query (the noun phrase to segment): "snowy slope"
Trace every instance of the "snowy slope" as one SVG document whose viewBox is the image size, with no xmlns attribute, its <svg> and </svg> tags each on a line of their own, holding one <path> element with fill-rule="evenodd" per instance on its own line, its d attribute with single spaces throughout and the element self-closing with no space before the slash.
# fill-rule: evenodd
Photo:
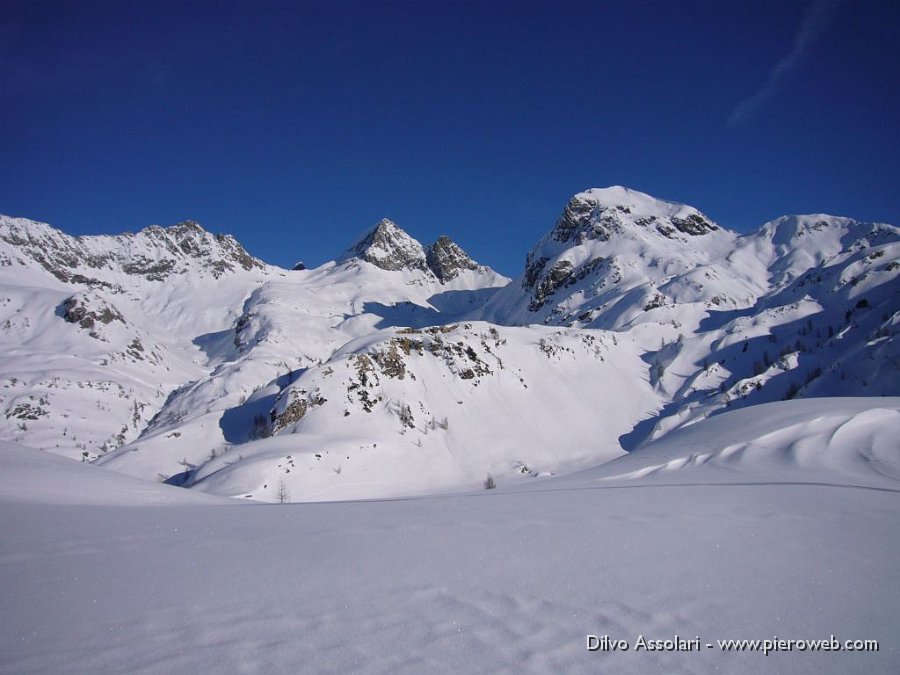
<svg viewBox="0 0 900 675">
<path fill-rule="evenodd" d="M 897 445 L 900 398 L 787 401 L 766 406 L 765 420 L 741 410 L 699 423 L 602 468 L 566 477 L 520 482 L 500 481 L 497 490 L 416 499 L 310 504 L 219 506 L 192 505 L 96 507 L 88 474 L 106 471 L 57 458 L 80 471 L 51 478 L 84 495 L 84 506 L 55 505 L 44 476 L 19 474 L 12 484 L 0 471 L 0 671 L 12 673 L 230 672 L 353 673 L 705 673 L 894 674 L 900 667 L 900 574 L 896 528 L 900 511 Z M 831 639 L 878 641 L 878 651 L 722 651 L 719 639 Z M 637 639 L 670 640 L 677 636 L 702 641 L 700 652 L 637 651 Z M 628 641 L 628 651 L 588 652 L 588 634 Z M 878 458 L 891 471 L 857 471 L 851 459 L 855 455 Z M 27 503 L 20 495 L 36 481 L 48 503 Z M 724 456 L 723 441 L 750 444 Z M 806 443 L 828 438 L 815 454 Z M 718 460 L 681 461 L 718 454 Z"/>
<path fill-rule="evenodd" d="M 205 357 L 192 340 L 197 336 L 224 327 L 235 319 L 249 290 L 279 272 L 248 255 L 232 237 L 210 235 L 192 221 L 168 228 L 152 226 L 136 234 L 113 237 L 71 237 L 43 223 L 0 216 L 0 380 L 2 384 L 0 431 L 2 437 L 68 456 L 90 459 L 136 437 L 165 401 L 171 390 L 204 373 Z"/>
<path fill-rule="evenodd" d="M 231 496 L 277 501 L 283 488 L 297 501 L 408 494 L 479 486 L 488 475 L 524 479 L 598 462 L 623 453 L 617 438 L 662 404 L 649 387 L 645 365 L 634 343 L 602 331 L 572 331 L 549 328 L 499 328 L 482 322 L 418 329 L 385 329 L 346 344 L 325 362 L 282 377 L 227 410 L 181 418 L 155 427 L 140 439 L 102 458 L 103 465 L 140 477 L 170 476 L 187 471 L 191 487 Z"/>
<path fill-rule="evenodd" d="M 634 480 L 672 483 L 765 481 L 846 483 L 895 489 L 900 481 L 900 397 L 834 397 L 796 400 L 765 404 L 717 415 L 679 429 L 658 440 L 643 445 L 626 455 L 589 470 L 572 474 L 563 481 L 566 485 L 596 485 L 603 481 Z"/>
<path fill-rule="evenodd" d="M 675 338 L 661 339 L 660 350 L 648 355 L 659 391 L 672 398 L 671 418 L 658 422 L 656 436 L 686 421 L 698 419 L 724 407 L 740 407 L 803 396 L 892 395 L 900 394 L 900 347 L 896 339 L 900 317 L 900 229 L 888 225 L 859 223 L 845 218 L 811 216 L 780 219 L 741 239 L 728 261 L 738 270 L 752 270 L 753 260 L 764 270 L 769 291 L 759 296 L 752 306 L 742 310 L 708 311 L 692 332 L 685 331 Z M 652 327 L 645 326 L 638 329 L 653 340 Z"/>
</svg>

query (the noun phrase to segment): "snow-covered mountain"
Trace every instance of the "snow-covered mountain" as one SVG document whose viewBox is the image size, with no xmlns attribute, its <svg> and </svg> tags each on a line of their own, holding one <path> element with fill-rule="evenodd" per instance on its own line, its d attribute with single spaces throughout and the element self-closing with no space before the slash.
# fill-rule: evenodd
<svg viewBox="0 0 900 675">
<path fill-rule="evenodd" d="M 0 279 L 4 291 L 0 332 L 4 414 L 0 421 L 3 437 L 90 461 L 170 420 L 220 413 L 283 373 L 323 361 L 345 343 L 385 326 L 439 323 L 471 308 L 508 279 L 474 262 L 446 236 L 428 251 L 436 273 L 429 268 L 423 247 L 390 222 L 379 223 L 355 248 L 360 252 L 314 270 L 289 271 L 269 266 L 250 256 L 231 236 L 210 234 L 192 222 L 113 237 L 71 237 L 43 223 L 5 216 L 0 222 Z M 389 269 L 365 261 L 377 249 L 396 260 L 405 244 L 419 250 L 421 263 Z M 383 240 L 386 231 L 397 237 L 397 243 Z"/>
<path fill-rule="evenodd" d="M 71 456 L 90 458 L 137 437 L 173 389 L 204 373 L 204 357 L 193 344 L 194 338 L 232 323 L 239 315 L 243 300 L 253 287 L 283 273 L 250 256 L 233 237 L 208 233 L 191 221 L 167 228 L 152 226 L 136 234 L 73 238 L 43 223 L 17 218 L 0 217 L 0 284 L 3 293 L 0 326 L 0 377 L 3 383 L 0 428 L 3 437 Z"/>
<path fill-rule="evenodd" d="M 748 302 L 754 291 L 753 279 L 740 274 L 736 279 L 725 278 L 719 262 L 733 247 L 738 236 L 723 229 L 692 207 L 663 201 L 624 187 L 587 190 L 572 197 L 552 229 L 529 251 L 523 275 L 488 304 L 484 316 L 506 323 L 566 324 L 622 330 L 655 306 L 707 302 L 717 305 L 739 306 Z"/>
<path fill-rule="evenodd" d="M 47 225 L 13 217 L 0 219 L 0 381 L 0 437 L 152 480 L 164 480 L 214 494 L 268 501 L 338 499 L 472 488 L 488 478 L 503 483 L 591 467 L 723 410 L 798 397 L 900 395 L 900 354 L 895 337 L 900 316 L 900 229 L 825 215 L 781 217 L 746 235 L 729 232 L 693 207 L 666 201 L 620 186 L 581 192 L 572 198 L 553 227 L 530 251 L 521 277 L 511 281 L 473 260 L 446 235 L 425 247 L 390 220 L 381 220 L 337 259 L 314 269 L 284 270 L 261 263 L 229 236 L 211 235 L 192 222 L 115 237 L 70 237 Z"/>
<path fill-rule="evenodd" d="M 726 407 L 748 405 L 799 396 L 878 395 L 898 394 L 900 353 L 895 337 L 900 319 L 900 228 L 821 214 L 781 217 L 744 236 L 726 231 L 696 209 L 617 186 L 578 193 L 570 200 L 552 230 L 529 251 L 523 275 L 486 302 L 478 317 L 505 324 L 603 328 L 630 335 L 643 349 L 651 384 L 668 403 L 654 424 L 643 424 L 625 443 L 629 448 L 646 438 L 656 424 L 656 435 Z"/>
<path fill-rule="evenodd" d="M 48 225 L 26 219 L 0 216 L 0 239 L 11 248 L 4 247 L 3 262 L 8 266 L 13 259 L 22 264 L 29 258 L 63 282 L 105 285 L 129 277 L 142 277 L 151 281 L 161 281 L 177 275 L 210 275 L 216 278 L 239 269 L 247 271 L 267 267 L 251 255 L 230 235 L 214 235 L 207 232 L 197 223 L 189 220 L 170 227 L 150 226 L 133 235 L 71 237 Z"/>
</svg>

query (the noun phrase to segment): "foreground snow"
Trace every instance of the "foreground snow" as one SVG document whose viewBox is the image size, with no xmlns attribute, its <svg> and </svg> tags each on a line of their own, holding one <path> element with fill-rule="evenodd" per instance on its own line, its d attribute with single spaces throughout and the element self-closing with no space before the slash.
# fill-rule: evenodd
<svg viewBox="0 0 900 675">
<path fill-rule="evenodd" d="M 244 506 L 195 503 L 207 497 L 118 475 L 56 457 L 44 467 L 14 447 L 3 450 L 0 476 L 0 671 L 12 673 L 270 673 L 421 673 L 680 672 L 896 673 L 900 668 L 900 573 L 897 525 L 900 514 L 900 398 L 786 402 L 722 415 L 695 424 L 592 471 L 469 494 L 380 501 Z M 732 638 L 829 638 L 875 640 L 881 645 L 877 653 L 825 652 L 727 653 L 704 644 Z M 671 639 L 675 634 L 704 643 L 701 653 L 635 652 L 636 638 Z M 625 653 L 587 652 L 587 633 L 628 640 L 633 647 Z M 126 492 L 139 484 L 144 497 L 130 501 Z M 55 498 L 63 482 L 71 498 Z M 123 493 L 109 498 L 115 484 Z"/>
</svg>

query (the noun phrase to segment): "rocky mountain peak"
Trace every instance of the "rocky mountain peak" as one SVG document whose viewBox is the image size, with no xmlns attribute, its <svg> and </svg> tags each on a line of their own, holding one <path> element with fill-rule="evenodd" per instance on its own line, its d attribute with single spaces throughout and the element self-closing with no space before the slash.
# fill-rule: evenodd
<svg viewBox="0 0 900 675">
<path fill-rule="evenodd" d="M 426 247 L 389 219 L 382 219 L 356 244 L 347 251 L 345 258 L 354 258 L 363 260 L 387 271 L 410 270 L 418 270 L 433 276 L 442 284 L 447 283 L 457 278 L 464 271 L 491 271 L 470 258 L 468 254 L 448 236 L 442 235 L 433 243 Z"/>
<path fill-rule="evenodd" d="M 151 281 L 162 281 L 172 274 L 180 274 L 191 268 L 207 271 L 217 278 L 238 268 L 246 270 L 266 268 L 262 262 L 248 253 L 239 242 L 230 235 L 212 234 L 203 229 L 197 221 L 188 220 L 169 227 L 153 225 L 139 231 L 113 236 L 70 236 L 46 224 L 24 219 L 0 216 L 0 242 L 8 244 L 17 256 L 29 258 L 62 281 L 92 285 L 107 283 L 97 277 L 120 271 L 131 276 L 142 276 Z"/>
<path fill-rule="evenodd" d="M 205 232 L 204 228 L 200 224 L 200 223 L 192 219 L 188 219 L 175 224 L 169 229 L 176 230 L 200 232 Z"/>
<path fill-rule="evenodd" d="M 142 229 L 137 236 L 146 235 L 159 238 L 164 237 L 176 238 L 193 237 L 202 237 L 209 234 L 197 221 L 189 219 L 169 226 L 163 226 L 154 224 Z"/>
<path fill-rule="evenodd" d="M 425 251 L 422 245 L 392 221 L 385 218 L 380 221 L 356 244 L 348 251 L 349 257 L 356 257 L 385 270 L 392 271 L 407 269 L 427 270 L 426 257 Z"/>
<path fill-rule="evenodd" d="M 653 280 L 661 280 L 705 262 L 729 245 L 735 235 L 721 228 L 698 210 L 688 205 L 659 199 L 633 189 L 620 186 L 591 189 L 575 194 L 567 203 L 552 229 L 529 252 L 521 285 L 530 296 L 528 310 L 534 312 L 548 305 L 563 302 L 573 292 L 586 294 L 596 299 L 605 293 Z M 572 289 L 567 293 L 559 293 L 566 288 Z"/>
<path fill-rule="evenodd" d="M 464 270 L 477 270 L 480 266 L 469 257 L 467 253 L 447 236 L 442 234 L 426 251 L 426 261 L 429 268 L 442 283 L 454 279 Z"/>
<path fill-rule="evenodd" d="M 713 221 L 694 208 L 683 204 L 662 200 L 632 189 L 620 186 L 613 186 L 606 188 L 595 188 L 574 195 L 567 204 L 550 234 L 555 241 L 566 243 L 572 241 L 578 244 L 588 240 L 608 241 L 614 234 L 642 230 L 671 239 L 680 239 L 707 234 L 720 229 Z"/>
<path fill-rule="evenodd" d="M 265 267 L 263 263 L 249 254 L 233 236 L 224 234 L 213 234 L 204 229 L 197 221 L 187 220 L 168 227 L 151 226 L 141 231 L 136 238 L 146 236 L 172 256 L 192 258 L 202 261 L 204 267 L 210 268 L 216 276 L 232 270 L 236 264 L 246 270 Z"/>
</svg>

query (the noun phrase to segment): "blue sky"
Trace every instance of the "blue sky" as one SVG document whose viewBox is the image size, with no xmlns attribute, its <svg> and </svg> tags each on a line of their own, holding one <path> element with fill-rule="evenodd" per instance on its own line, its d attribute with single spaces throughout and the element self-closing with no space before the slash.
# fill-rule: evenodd
<svg viewBox="0 0 900 675">
<path fill-rule="evenodd" d="M 621 184 L 696 206 L 726 227 L 744 232 L 784 213 L 821 212 L 900 223 L 900 5 L 892 0 L 776 2 L 634 0 L 622 2 L 379 1 L 281 2 L 59 2 L 4 0 L 0 20 L 0 213 L 44 220 L 74 234 L 113 233 L 193 218 L 212 231 L 233 233 L 253 253 L 274 264 L 318 264 L 336 256 L 381 217 L 390 217 L 425 244 L 446 232 L 479 260 L 509 275 L 519 275 L 527 249 L 550 228 L 570 195 L 585 188 Z"/>
</svg>

